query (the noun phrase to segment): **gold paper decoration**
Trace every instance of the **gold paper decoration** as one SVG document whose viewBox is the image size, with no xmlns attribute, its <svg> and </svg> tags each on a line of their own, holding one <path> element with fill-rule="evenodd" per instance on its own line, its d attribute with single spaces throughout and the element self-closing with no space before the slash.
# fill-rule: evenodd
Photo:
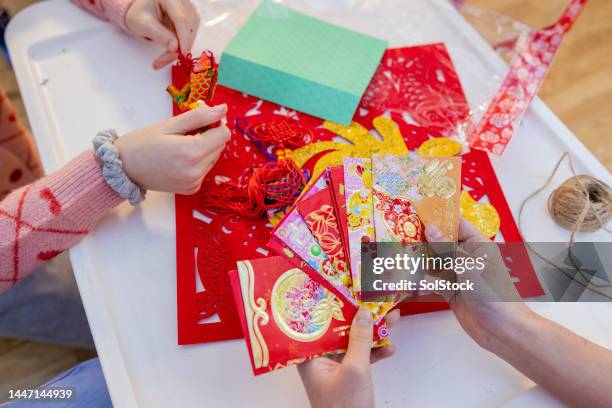
<svg viewBox="0 0 612 408">
<path fill-rule="evenodd" d="M 496 235 L 500 227 L 500 218 L 495 208 L 491 204 L 485 203 L 477 203 L 468 192 L 464 190 L 461 195 L 461 211 L 462 215 L 482 232 L 485 236 L 490 238 Z"/>
</svg>

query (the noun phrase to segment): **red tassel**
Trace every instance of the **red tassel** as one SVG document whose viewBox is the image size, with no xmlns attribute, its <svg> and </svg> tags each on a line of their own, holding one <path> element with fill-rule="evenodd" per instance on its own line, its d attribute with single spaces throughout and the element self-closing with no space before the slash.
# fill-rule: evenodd
<svg viewBox="0 0 612 408">
<path fill-rule="evenodd" d="M 178 58 L 177 67 L 182 70 L 188 75 L 191 73 L 194 65 L 194 62 L 193 57 L 191 53 L 185 54 L 179 53 Z"/>
<path fill-rule="evenodd" d="M 223 183 L 217 188 L 204 190 L 202 199 L 203 204 L 208 210 L 223 212 L 233 212 L 246 217 L 257 218 L 261 216 L 269 209 L 283 207 L 293 204 L 300 194 L 307 181 L 302 172 L 292 159 L 282 159 L 266 163 L 254 170 L 247 184 L 243 185 L 233 182 Z"/>
</svg>

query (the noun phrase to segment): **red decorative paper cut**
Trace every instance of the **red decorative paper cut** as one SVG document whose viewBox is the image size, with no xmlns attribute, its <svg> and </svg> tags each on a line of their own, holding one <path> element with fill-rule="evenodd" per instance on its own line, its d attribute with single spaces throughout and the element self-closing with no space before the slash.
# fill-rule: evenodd
<svg viewBox="0 0 612 408">
<path fill-rule="evenodd" d="M 504 242 L 511 244 L 507 245 L 500 244 L 500 250 L 510 274 L 515 280 L 515 285 L 521 297 L 526 298 L 543 295 L 544 293 L 528 255 L 526 248 L 522 245 L 512 245 L 514 243 L 524 243 L 519 229 L 510 210 L 487 153 L 473 148 L 469 153 L 463 155 L 462 178 L 463 189 L 468 191 L 474 200 L 481 201 L 486 196 L 490 204 L 494 206 L 500 217 L 501 222 L 500 229 Z"/>
<path fill-rule="evenodd" d="M 177 255 L 177 295 L 178 343 L 184 345 L 239 338 L 243 336 L 226 272 L 235 269 L 237 261 L 268 256 L 270 252 L 267 245 L 272 227 L 266 218 L 249 219 L 235 215 L 218 213 L 209 210 L 202 202 L 203 191 L 214 189 L 228 180 L 247 182 L 254 168 L 266 162 L 268 158 L 234 126 L 237 119 L 248 118 L 253 124 L 274 122 L 289 117 L 300 122 L 301 126 L 308 128 L 319 138 L 331 139 L 332 134 L 319 126 L 322 120 L 288 111 L 277 105 L 218 86 L 212 104 L 228 103 L 227 122 L 232 131 L 231 140 L 218 161 L 205 179 L 199 192 L 191 196 L 176 195 Z M 173 83 L 179 89 L 188 78 L 181 69 L 173 68 Z M 181 113 L 175 105 L 174 115 Z"/>
<path fill-rule="evenodd" d="M 369 110 L 407 113 L 420 126 L 431 128 L 448 135 L 456 131 L 458 126 L 468 119 L 470 110 L 459 79 L 451 59 L 444 44 L 433 44 L 420 46 L 388 49 L 361 101 L 361 107 Z"/>
</svg>

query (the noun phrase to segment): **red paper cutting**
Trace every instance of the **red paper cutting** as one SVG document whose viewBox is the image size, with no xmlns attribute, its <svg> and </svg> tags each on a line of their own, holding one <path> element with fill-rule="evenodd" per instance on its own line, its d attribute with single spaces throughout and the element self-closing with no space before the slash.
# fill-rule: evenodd
<svg viewBox="0 0 612 408">
<path fill-rule="evenodd" d="M 386 111 L 409 115 L 418 125 L 431 128 L 448 135 L 456 131 L 458 126 L 468 119 L 470 110 L 459 79 L 451 59 L 444 44 L 432 44 L 405 48 L 388 49 L 361 101 L 361 107 L 369 110 Z"/>
<path fill-rule="evenodd" d="M 252 259 L 269 255 L 267 245 L 272 227 L 265 218 L 249 219 L 235 215 L 218 213 L 208 210 L 202 201 L 203 191 L 214 189 L 224 182 L 230 180 L 247 181 L 252 173 L 253 168 L 266 162 L 267 157 L 233 125 L 238 118 L 249 118 L 254 123 L 265 123 L 279 120 L 290 116 L 309 129 L 314 129 L 321 124 L 321 120 L 305 115 L 300 116 L 277 105 L 218 86 L 213 103 L 228 103 L 227 122 L 232 131 L 231 140 L 218 161 L 205 179 L 199 192 L 191 196 L 176 195 L 177 255 L 177 295 L 178 343 L 182 345 L 224 340 L 243 337 L 226 271 L 234 269 L 237 260 Z M 173 84 L 180 88 L 187 79 L 183 70 L 173 68 Z M 321 128 L 313 131 L 317 136 L 331 138 L 332 134 Z M 175 105 L 174 115 L 181 113 Z"/>
<path fill-rule="evenodd" d="M 521 297 L 526 298 L 543 295 L 544 293 L 524 245 L 516 245 L 524 242 L 501 188 L 487 153 L 473 148 L 469 153 L 463 155 L 462 174 L 462 182 L 464 190 L 468 190 L 469 194 L 477 201 L 481 201 L 485 196 L 498 212 L 501 221 L 500 230 L 504 240 L 508 245 L 500 244 L 500 250 L 510 274 Z"/>
<path fill-rule="evenodd" d="M 192 196 L 176 195 L 177 253 L 177 294 L 178 344 L 189 344 L 223 340 L 243 337 L 226 272 L 235 268 L 236 261 L 247 258 L 251 259 L 268 255 L 265 244 L 271 230 L 265 219 L 246 219 L 233 215 L 222 215 L 209 211 L 201 204 L 201 192 Z M 222 155 L 203 183 L 202 190 L 215 187 L 225 180 L 249 179 L 251 167 L 265 162 L 265 157 L 247 140 L 237 130 L 233 130 L 232 138 Z M 245 97 L 225 88 L 218 87 L 214 100 L 228 103 L 228 121 L 233 122 L 237 115 L 244 114 L 245 107 L 257 105 L 258 99 Z M 173 83 L 180 88 L 187 80 L 183 70 L 173 68 Z M 175 105 L 174 114 L 181 114 Z M 228 246 L 228 237 L 233 244 Z M 244 165 L 252 162 L 252 166 Z"/>
</svg>

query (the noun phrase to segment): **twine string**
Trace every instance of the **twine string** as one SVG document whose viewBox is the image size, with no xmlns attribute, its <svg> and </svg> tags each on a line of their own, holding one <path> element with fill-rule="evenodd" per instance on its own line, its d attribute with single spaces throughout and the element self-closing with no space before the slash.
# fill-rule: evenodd
<svg viewBox="0 0 612 408">
<path fill-rule="evenodd" d="M 572 276 L 564 269 L 538 252 L 528 242 L 524 243 L 536 256 L 562 273 L 569 279 L 576 282 L 585 288 L 608 299 L 612 299 L 612 297 L 597 288 L 612 287 L 611 283 L 597 284 L 592 282 L 585 274 L 572 250 L 575 242 L 575 236 L 578 231 L 592 232 L 602 229 L 609 233 L 612 231 L 606 227 L 612 216 L 612 189 L 604 182 L 588 175 L 577 175 L 569 152 L 565 152 L 557 162 L 552 172 L 543 185 L 524 199 L 519 209 L 518 222 L 519 229 L 522 233 L 523 214 L 527 203 L 549 186 L 563 161 L 567 156 L 569 167 L 573 176 L 567 180 L 550 195 L 547 202 L 548 211 L 555 222 L 559 225 L 571 231 L 570 238 L 568 242 L 568 257 L 573 267 L 583 280 L 576 279 L 576 276 Z"/>
</svg>

